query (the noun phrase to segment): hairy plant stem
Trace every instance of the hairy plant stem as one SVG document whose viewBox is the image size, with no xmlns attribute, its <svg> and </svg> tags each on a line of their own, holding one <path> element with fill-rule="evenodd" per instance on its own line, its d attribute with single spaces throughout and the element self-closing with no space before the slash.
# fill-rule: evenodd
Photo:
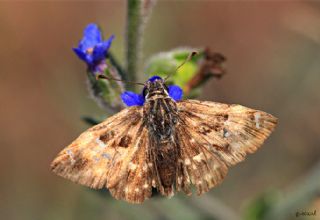
<svg viewBox="0 0 320 220">
<path fill-rule="evenodd" d="M 112 65 L 113 66 L 117 69 L 118 73 L 121 77 L 123 80 L 127 80 L 127 74 L 123 68 L 119 63 L 111 52 L 109 52 L 108 55 L 109 60 Z"/>
<path fill-rule="evenodd" d="M 139 68 L 141 56 L 143 33 L 144 26 L 154 4 L 155 0 L 127 0 L 127 19 L 126 42 L 126 67 L 127 77 L 126 77 L 128 81 L 136 81 L 138 77 L 137 76 L 138 71 L 139 73 Z M 135 86 L 136 85 L 132 84 L 127 86 L 131 89 L 135 91 Z"/>
</svg>

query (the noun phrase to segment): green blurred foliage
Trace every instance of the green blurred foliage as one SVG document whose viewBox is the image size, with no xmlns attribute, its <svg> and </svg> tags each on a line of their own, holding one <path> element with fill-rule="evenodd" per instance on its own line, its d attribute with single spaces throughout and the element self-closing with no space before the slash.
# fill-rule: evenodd
<svg viewBox="0 0 320 220">
<path fill-rule="evenodd" d="M 255 199 L 249 203 L 244 212 L 244 220 L 259 220 L 263 219 L 273 206 L 276 201 L 277 201 L 279 197 L 279 193 L 275 190 L 267 190 L 267 191 L 260 195 L 255 198 L 253 198 Z"/>
<path fill-rule="evenodd" d="M 148 60 L 145 68 L 145 72 L 150 76 L 158 75 L 163 78 L 167 77 L 170 74 L 172 74 L 168 81 L 169 84 L 174 84 L 184 88 L 185 86 L 192 78 L 197 72 L 198 68 L 198 62 L 203 56 L 203 52 L 199 52 L 199 49 L 185 48 L 178 48 L 180 49 L 175 49 L 171 51 L 166 52 L 162 52 L 158 54 L 154 55 Z M 197 51 L 199 53 L 193 57 L 177 70 L 177 69 L 188 57 L 191 53 Z"/>
</svg>

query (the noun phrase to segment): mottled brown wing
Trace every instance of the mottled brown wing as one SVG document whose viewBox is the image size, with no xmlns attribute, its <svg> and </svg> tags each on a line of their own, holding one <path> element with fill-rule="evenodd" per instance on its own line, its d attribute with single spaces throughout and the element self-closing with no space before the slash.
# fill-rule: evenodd
<svg viewBox="0 0 320 220">
<path fill-rule="evenodd" d="M 74 182 L 97 189 L 105 187 L 109 188 L 112 195 L 118 199 L 123 199 L 129 202 L 141 202 L 146 198 L 150 197 L 151 193 L 151 186 L 148 175 L 149 169 L 145 165 L 147 141 L 147 130 L 143 124 L 141 107 L 136 106 L 125 109 L 95 126 L 82 133 L 78 138 L 67 147 L 61 151 L 51 164 L 52 171 L 58 175 L 71 180 Z"/>
<path fill-rule="evenodd" d="M 116 199 L 120 199 L 125 200 L 132 203 L 142 203 L 146 199 L 150 198 L 152 194 L 152 182 L 154 174 L 152 170 L 152 166 L 150 166 L 151 162 L 149 161 L 148 152 L 149 141 L 148 136 L 147 130 L 145 127 L 140 138 L 140 143 L 137 150 L 136 154 L 134 155 L 129 163 L 127 172 L 125 174 L 115 186 L 109 188 L 111 193 Z"/>
<path fill-rule="evenodd" d="M 247 153 L 254 153 L 263 143 L 273 130 L 277 122 L 275 117 L 267 113 L 257 110 L 252 109 L 239 105 L 231 105 L 205 101 L 189 100 L 185 100 L 177 103 L 179 114 L 179 122 L 176 129 L 181 152 L 180 169 L 177 179 L 177 190 L 181 189 L 188 194 L 190 194 L 190 183 L 195 185 L 199 194 L 205 192 L 221 182 L 227 173 L 228 167 L 244 160 Z"/>
</svg>

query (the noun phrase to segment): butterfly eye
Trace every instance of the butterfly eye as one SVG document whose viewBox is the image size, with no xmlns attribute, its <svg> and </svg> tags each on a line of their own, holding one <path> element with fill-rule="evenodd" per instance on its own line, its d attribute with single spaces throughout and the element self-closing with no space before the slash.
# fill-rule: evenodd
<svg viewBox="0 0 320 220">
<path fill-rule="evenodd" d="M 166 91 L 170 91 L 169 90 L 166 84 L 163 84 Z"/>
<path fill-rule="evenodd" d="M 143 90 L 142 94 L 144 98 L 147 94 L 148 92 L 148 89 L 145 87 Z"/>
</svg>

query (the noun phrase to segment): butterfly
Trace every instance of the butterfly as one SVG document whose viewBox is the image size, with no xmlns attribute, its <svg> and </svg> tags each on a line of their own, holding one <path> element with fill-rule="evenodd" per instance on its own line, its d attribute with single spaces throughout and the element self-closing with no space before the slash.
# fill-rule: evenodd
<svg viewBox="0 0 320 220">
<path fill-rule="evenodd" d="M 238 105 L 196 100 L 182 100 L 182 90 L 176 86 L 167 86 L 164 79 L 154 75 L 145 83 L 142 95 L 126 91 L 122 96 L 123 101 L 129 106 L 101 123 L 85 131 L 74 141 L 59 153 L 52 163 L 51 168 L 54 173 L 75 182 L 95 189 L 108 188 L 114 198 L 133 203 L 141 203 L 152 196 L 153 187 L 162 195 L 169 197 L 173 196 L 175 192 L 181 191 L 188 195 L 192 194 L 193 185 L 199 195 L 208 191 L 222 182 L 227 173 L 228 168 L 244 160 L 247 154 L 255 152 L 275 128 L 277 121 L 275 117 L 265 112 Z"/>
</svg>

